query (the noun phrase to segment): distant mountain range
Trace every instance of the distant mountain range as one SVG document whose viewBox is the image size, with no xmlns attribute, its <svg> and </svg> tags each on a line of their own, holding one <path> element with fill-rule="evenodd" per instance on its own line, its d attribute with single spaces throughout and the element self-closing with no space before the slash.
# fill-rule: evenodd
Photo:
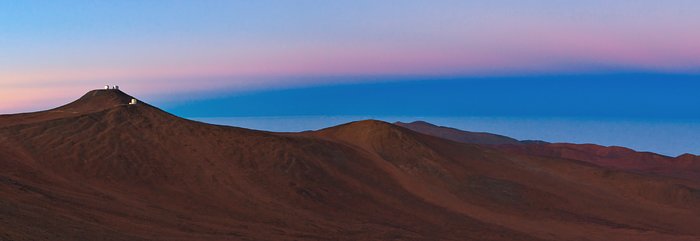
<svg viewBox="0 0 700 241">
<path fill-rule="evenodd" d="M 431 135 L 458 142 L 473 144 L 502 145 L 507 144 L 521 144 L 518 140 L 508 137 L 489 133 L 477 132 L 470 132 L 448 127 L 437 126 L 427 122 L 421 121 L 417 121 L 409 123 L 397 122 L 393 124 L 410 129 L 414 131 L 429 135 Z"/>
<path fill-rule="evenodd" d="M 396 122 L 394 124 L 422 133 L 464 143 L 488 145 L 500 150 L 518 154 L 570 159 L 587 162 L 601 166 L 621 170 L 683 178 L 700 181 L 700 157 L 692 154 L 684 154 L 677 157 L 670 157 L 649 152 L 638 152 L 628 148 L 613 146 L 609 147 L 591 144 L 552 143 L 531 140 L 523 141 L 495 134 L 464 131 L 448 127 L 437 126 L 423 121 L 417 121 L 410 123 Z"/>
<path fill-rule="evenodd" d="M 617 147 L 518 141 L 504 136 L 439 127 L 423 122 L 394 124 L 370 120 L 349 123 L 316 131 L 296 133 L 277 133 L 206 124 L 177 117 L 146 103 L 128 104 L 135 98 L 119 90 L 94 90 L 70 104 L 47 111 L 0 116 L 0 240 L 700 240 L 700 187 L 697 156 L 685 155 L 674 158 Z"/>
</svg>

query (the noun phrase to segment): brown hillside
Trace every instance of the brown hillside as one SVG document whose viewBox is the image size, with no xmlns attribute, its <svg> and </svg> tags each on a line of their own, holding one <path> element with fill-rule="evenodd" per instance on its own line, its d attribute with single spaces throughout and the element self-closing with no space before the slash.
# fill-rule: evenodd
<svg viewBox="0 0 700 241">
<path fill-rule="evenodd" d="M 69 117 L 83 115 L 111 108 L 122 105 L 127 105 L 133 97 L 117 89 L 105 89 L 103 90 L 94 90 L 87 93 L 76 101 L 57 108 L 45 111 L 30 113 L 7 115 L 0 115 L 0 127 L 10 125 L 16 125 Z"/>
<path fill-rule="evenodd" d="M 464 143 L 495 145 L 510 144 L 521 144 L 518 140 L 505 136 L 481 132 L 471 132 L 443 126 L 439 126 L 423 121 L 415 121 L 410 123 L 398 122 L 393 124 L 410 129 L 417 132 L 439 137 L 446 139 Z"/>
<path fill-rule="evenodd" d="M 691 180 L 700 181 L 700 157 L 689 154 L 682 155 L 678 157 L 670 157 L 649 152 L 638 152 L 628 148 L 613 146 L 609 147 L 591 144 L 548 143 L 544 144 L 536 143 L 525 145 L 509 145 L 498 147 L 503 150 L 507 151 L 533 155 L 579 160 L 614 169 L 672 177 L 682 178 Z"/>
<path fill-rule="evenodd" d="M 591 144 L 549 143 L 541 141 L 524 141 L 520 142 L 511 138 L 488 133 L 471 132 L 447 127 L 442 127 L 421 121 L 409 123 L 398 122 L 397 124 L 417 132 L 459 142 L 485 145 L 507 152 L 538 156 L 578 160 L 609 168 L 647 174 L 659 175 L 700 181 L 700 157 L 689 154 L 682 155 L 674 158 L 649 152 L 640 152 L 627 148 L 613 146 L 609 147 Z"/>
<path fill-rule="evenodd" d="M 455 142 L 419 133 L 394 125 L 377 121 L 355 122 L 314 132 L 296 133 L 273 133 L 200 123 L 178 118 L 147 104 L 125 105 L 131 97 L 119 91 L 95 91 L 68 105 L 49 111 L 0 117 L 0 240 L 697 240 L 700 236 L 700 184 L 661 176 L 649 176 L 608 169 L 573 160 L 532 155 Z"/>
</svg>

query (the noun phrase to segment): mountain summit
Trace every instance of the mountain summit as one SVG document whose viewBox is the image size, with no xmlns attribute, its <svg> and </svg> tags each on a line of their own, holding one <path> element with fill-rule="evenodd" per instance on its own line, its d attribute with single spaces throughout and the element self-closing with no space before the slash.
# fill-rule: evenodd
<svg viewBox="0 0 700 241">
<path fill-rule="evenodd" d="M 16 125 L 72 117 L 84 115 L 101 111 L 121 106 L 127 106 L 135 98 L 125 93 L 118 89 L 99 89 L 88 92 L 80 98 L 68 104 L 50 110 L 37 112 L 7 115 L 0 116 L 0 127 L 10 125 Z"/>
<path fill-rule="evenodd" d="M 699 240 L 700 234 L 700 185 L 695 181 L 660 175 L 630 172 L 566 158 L 496 148 L 489 145 L 462 143 L 416 132 L 393 124 L 379 121 L 360 121 L 316 131 L 297 133 L 276 133 L 207 124 L 183 119 L 141 102 L 129 106 L 132 97 L 118 90 L 94 90 L 68 105 L 41 112 L 0 116 L 0 240 Z"/>
<path fill-rule="evenodd" d="M 54 109 L 54 111 L 60 111 L 76 113 L 83 113 L 102 110 L 122 105 L 127 105 L 135 98 L 125 93 L 118 89 L 100 89 L 91 91 L 90 91 L 77 100 L 61 107 Z"/>
</svg>

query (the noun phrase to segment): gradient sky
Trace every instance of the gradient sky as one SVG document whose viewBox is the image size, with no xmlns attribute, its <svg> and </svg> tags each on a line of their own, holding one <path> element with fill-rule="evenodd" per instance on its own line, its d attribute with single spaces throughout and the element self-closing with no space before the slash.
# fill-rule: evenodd
<svg viewBox="0 0 700 241">
<path fill-rule="evenodd" d="M 0 1 L 0 114 L 48 109 L 72 101 L 90 89 L 100 88 L 105 84 L 118 84 L 126 92 L 181 116 L 191 118 L 224 117 L 254 117 L 255 122 L 230 122 L 253 128 L 284 130 L 287 121 L 300 120 L 302 125 L 320 127 L 336 124 L 330 121 L 360 116 L 408 121 L 422 119 L 475 131 L 490 131 L 519 138 L 620 145 L 672 155 L 688 152 L 700 155 L 700 107 L 700 0 L 616 0 L 563 1 L 505 0 L 474 1 L 454 0 L 390 0 L 199 1 L 25 1 Z M 269 123 L 259 118 L 273 118 Z"/>
<path fill-rule="evenodd" d="M 651 1 L 647 0 L 613 1 L 539 1 L 517 0 L 473 1 L 388 1 L 366 0 L 340 1 L 263 1 L 1 1 L 0 7 L 0 113 L 43 109 L 67 102 L 89 89 L 100 87 L 106 83 L 116 83 L 137 96 L 157 100 L 202 98 L 210 92 L 236 92 L 382 80 L 429 78 L 489 76 L 514 76 L 547 74 L 640 72 L 649 73 L 700 74 L 700 2 L 691 0 Z"/>
</svg>

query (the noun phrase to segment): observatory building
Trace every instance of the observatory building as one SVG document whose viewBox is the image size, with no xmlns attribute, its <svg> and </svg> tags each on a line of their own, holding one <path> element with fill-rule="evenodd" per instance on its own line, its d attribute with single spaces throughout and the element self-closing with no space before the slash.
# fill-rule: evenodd
<svg viewBox="0 0 700 241">
<path fill-rule="evenodd" d="M 116 85 L 110 87 L 110 85 L 105 85 L 104 88 L 105 90 L 114 89 L 112 90 L 117 90 L 120 88 L 118 87 L 120 86 Z"/>
</svg>

